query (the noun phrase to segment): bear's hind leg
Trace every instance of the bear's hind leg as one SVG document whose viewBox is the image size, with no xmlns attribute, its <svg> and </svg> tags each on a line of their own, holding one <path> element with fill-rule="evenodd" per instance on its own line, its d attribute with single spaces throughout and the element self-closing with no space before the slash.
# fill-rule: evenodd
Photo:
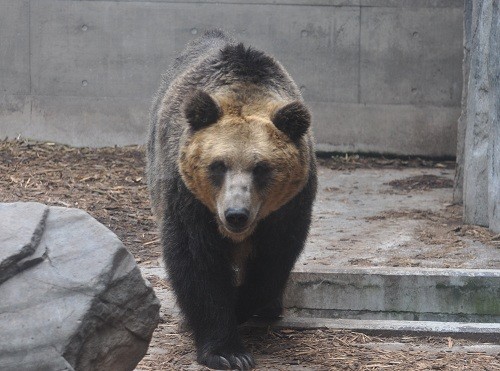
<svg viewBox="0 0 500 371">
<path fill-rule="evenodd" d="M 283 310 L 282 301 L 283 290 L 288 279 L 293 262 L 286 263 L 282 261 L 280 263 L 262 257 L 260 257 L 249 262 L 246 279 L 243 285 L 239 287 L 237 304 L 236 305 L 236 315 L 239 324 L 243 323 L 254 315 L 269 319 L 276 319 L 281 315 Z M 269 263 L 273 261 L 277 263 Z"/>
<path fill-rule="evenodd" d="M 238 322 L 243 323 L 254 315 L 270 318 L 278 318 L 282 312 L 282 298 L 285 286 L 295 262 L 303 248 L 309 228 L 309 214 L 294 217 L 291 212 L 292 218 L 273 220 L 268 220 L 261 225 L 254 238 L 254 242 L 256 251 L 247 264 L 246 277 L 245 282 L 239 288 L 236 309 Z"/>
<path fill-rule="evenodd" d="M 280 297 L 275 298 L 270 304 L 261 309 L 256 311 L 255 315 L 259 317 L 264 318 L 270 320 L 275 320 L 280 318 L 283 312 L 283 309 L 282 298 Z"/>
</svg>

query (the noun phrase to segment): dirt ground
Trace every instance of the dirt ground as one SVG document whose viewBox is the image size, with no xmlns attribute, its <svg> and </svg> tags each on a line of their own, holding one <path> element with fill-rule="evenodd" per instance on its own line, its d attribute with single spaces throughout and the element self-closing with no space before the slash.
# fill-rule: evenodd
<svg viewBox="0 0 500 371">
<path fill-rule="evenodd" d="M 477 269 L 500 269 L 500 238 L 484 228 L 462 225 L 462 206 L 452 204 L 452 193 L 454 170 L 452 162 L 436 162 L 413 159 L 408 160 L 376 158 L 353 156 L 336 157 L 320 160 L 321 165 L 318 170 L 319 184 L 309 239 L 295 269 L 311 272 L 315 269 L 343 269 L 351 267 L 403 267 Z"/>
<path fill-rule="evenodd" d="M 81 208 L 86 211 L 117 234 L 141 266 L 147 266 L 161 259 L 161 252 L 154 222 L 150 210 L 144 176 L 144 150 L 140 147 L 90 149 L 68 147 L 51 143 L 35 143 L 23 141 L 0 141 L 0 202 L 34 201 L 52 205 Z M 500 370 L 500 355 L 496 346 L 487 351 L 489 345 L 475 341 L 444 337 L 377 337 L 353 332 L 323 329 L 309 330 L 264 328 L 241 328 L 245 342 L 256 357 L 258 369 L 271 370 Z M 193 345 L 189 334 L 179 331 L 179 316 L 162 311 L 161 323 L 153 336 L 151 350 L 138 366 L 137 370 L 204 370 L 194 363 Z M 437 162 L 419 159 L 375 158 L 354 156 L 340 157 L 319 160 L 321 166 L 339 170 L 354 170 L 362 168 L 437 167 L 453 169 L 453 162 Z M 486 229 L 478 227 L 464 227 L 458 223 L 459 214 L 454 225 L 455 233 L 463 233 L 496 246 L 499 238 Z M 451 183 L 438 179 L 411 179 L 404 184 L 392 185 L 407 190 L 415 187 L 436 186 L 450 187 Z M 155 288 L 168 289 L 168 282 L 157 279 L 151 282 Z M 416 215 L 418 219 L 427 215 Z M 389 219 L 395 215 L 385 215 Z"/>
</svg>

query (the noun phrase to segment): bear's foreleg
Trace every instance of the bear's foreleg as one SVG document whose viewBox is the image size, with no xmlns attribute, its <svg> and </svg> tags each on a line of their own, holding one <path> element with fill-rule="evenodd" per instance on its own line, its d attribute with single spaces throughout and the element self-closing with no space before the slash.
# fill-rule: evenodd
<svg viewBox="0 0 500 371">
<path fill-rule="evenodd" d="M 211 231 L 209 223 L 204 226 L 203 220 L 192 220 L 189 228 L 177 218 L 166 216 L 163 227 L 163 241 L 165 252 L 165 259 L 170 278 L 180 306 L 193 333 L 197 349 L 197 358 L 198 362 L 212 368 L 219 369 L 238 369 L 243 370 L 252 368 L 255 364 L 252 355 L 245 350 L 237 331 L 237 322 L 235 314 L 236 293 L 233 284 L 233 273 L 228 261 L 226 246 L 227 242 L 218 237 L 216 231 Z"/>
</svg>

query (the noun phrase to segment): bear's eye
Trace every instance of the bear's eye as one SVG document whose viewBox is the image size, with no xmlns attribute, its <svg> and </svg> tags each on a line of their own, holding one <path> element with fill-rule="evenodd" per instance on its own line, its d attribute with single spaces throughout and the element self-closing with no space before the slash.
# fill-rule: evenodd
<svg viewBox="0 0 500 371">
<path fill-rule="evenodd" d="M 260 176 L 265 175 L 270 171 L 270 167 L 267 163 L 263 162 L 260 162 L 255 166 L 253 170 L 253 174 L 256 176 Z"/>
<path fill-rule="evenodd" d="M 252 172 L 256 183 L 258 187 L 264 187 L 269 183 L 271 176 L 271 167 L 265 162 L 259 162 L 254 168 Z"/>
<path fill-rule="evenodd" d="M 209 166 L 210 171 L 214 173 L 225 173 L 227 169 L 227 168 L 224 162 L 219 160 L 212 162 Z"/>
<path fill-rule="evenodd" d="M 227 170 L 227 167 L 223 161 L 218 160 L 213 162 L 209 165 L 209 171 L 210 177 L 213 183 L 217 186 L 221 186 L 223 182 L 225 174 Z"/>
</svg>

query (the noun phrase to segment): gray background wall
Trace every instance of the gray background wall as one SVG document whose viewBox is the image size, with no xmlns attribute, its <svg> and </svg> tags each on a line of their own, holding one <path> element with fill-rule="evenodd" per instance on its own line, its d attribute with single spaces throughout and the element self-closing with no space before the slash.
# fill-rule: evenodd
<svg viewBox="0 0 500 371">
<path fill-rule="evenodd" d="M 187 42 L 208 28 L 221 27 L 231 31 L 236 37 L 276 56 L 295 78 L 313 112 L 316 139 L 320 150 L 356 151 L 437 156 L 454 156 L 456 149 L 456 123 L 459 116 L 462 85 L 462 0 L 343 0 L 142 1 L 1 0 L 0 5 L 0 137 L 23 137 L 62 142 L 78 146 L 126 145 L 144 142 L 150 98 L 158 86 L 160 75 Z"/>
</svg>

